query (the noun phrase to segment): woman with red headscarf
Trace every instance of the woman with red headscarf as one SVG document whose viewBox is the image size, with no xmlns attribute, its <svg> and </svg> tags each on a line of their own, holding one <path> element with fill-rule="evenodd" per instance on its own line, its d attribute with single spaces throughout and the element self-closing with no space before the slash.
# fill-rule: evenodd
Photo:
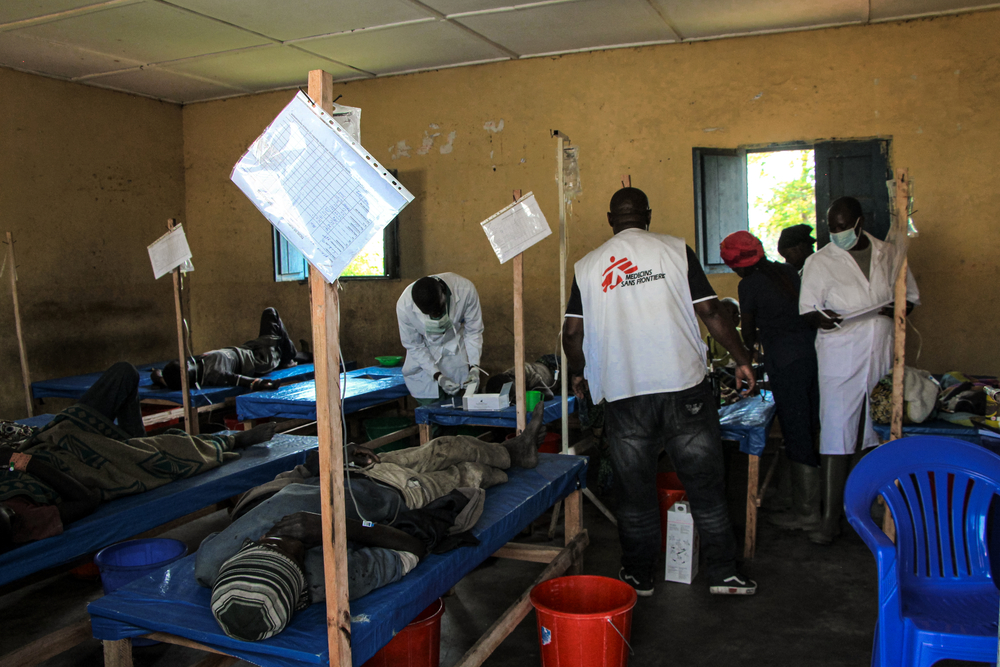
<svg viewBox="0 0 1000 667">
<path fill-rule="evenodd" d="M 760 241 L 748 232 L 740 231 L 729 235 L 721 242 L 720 251 L 723 261 L 741 277 L 738 289 L 742 321 L 742 336 L 747 347 L 753 353 L 758 336 L 763 350 L 763 363 L 770 382 L 785 443 L 786 455 L 791 462 L 792 512 L 771 516 L 772 523 L 788 529 L 814 530 L 821 524 L 819 460 L 816 445 L 819 429 L 819 396 L 817 362 L 815 350 L 815 330 L 799 315 L 798 302 L 800 279 L 794 268 L 786 264 L 778 264 L 767 259 Z"/>
</svg>

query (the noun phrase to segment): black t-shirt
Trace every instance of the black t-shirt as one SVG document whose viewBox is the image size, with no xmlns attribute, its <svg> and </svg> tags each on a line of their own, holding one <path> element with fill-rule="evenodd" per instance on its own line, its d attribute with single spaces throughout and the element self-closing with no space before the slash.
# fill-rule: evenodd
<svg viewBox="0 0 1000 667">
<path fill-rule="evenodd" d="M 687 274 L 693 303 L 717 296 L 709 281 L 693 250 L 688 245 L 686 249 L 687 259 Z M 566 312 L 567 316 L 583 317 L 582 299 L 576 278 L 574 277 Z"/>
<path fill-rule="evenodd" d="M 760 341 L 763 347 L 765 367 L 770 371 L 781 368 L 793 361 L 815 355 L 815 330 L 799 315 L 798 294 L 800 287 L 800 277 L 792 265 L 773 263 L 774 267 L 788 278 L 795 289 L 794 297 L 758 269 L 742 279 L 738 286 L 739 301 L 742 312 L 753 317 L 754 323 L 760 334 Z"/>
</svg>

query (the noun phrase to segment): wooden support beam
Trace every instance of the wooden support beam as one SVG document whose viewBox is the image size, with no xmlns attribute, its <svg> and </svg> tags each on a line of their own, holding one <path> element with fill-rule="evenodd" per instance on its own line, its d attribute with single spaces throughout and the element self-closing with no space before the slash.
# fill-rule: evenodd
<svg viewBox="0 0 1000 667">
<path fill-rule="evenodd" d="M 531 611 L 530 593 L 534 586 L 548 580 L 562 575 L 575 562 L 581 559 L 589 540 L 587 532 L 583 529 L 560 552 L 528 588 L 480 638 L 458 663 L 458 667 L 479 667 L 526 616 Z"/>
<path fill-rule="evenodd" d="M 331 667 L 352 667 L 350 642 L 351 624 L 350 618 L 346 548 L 346 521 L 344 511 L 344 460 L 342 422 L 340 399 L 339 316 L 337 283 L 329 284 L 319 271 L 312 270 L 309 277 L 311 301 L 320 467 L 321 504 L 327 631 Z M 312 70 L 308 77 L 308 95 L 327 114 L 333 111 L 332 75 L 321 70 Z"/>
<path fill-rule="evenodd" d="M 513 275 L 513 312 L 514 356 L 516 407 L 516 433 L 519 434 L 526 428 L 525 387 L 525 360 L 523 310 L 523 253 L 519 253 L 512 259 Z M 515 202 L 521 198 L 521 190 L 513 190 L 513 198 Z"/>
<path fill-rule="evenodd" d="M 758 501 L 759 467 L 760 457 L 755 455 L 749 455 L 748 470 L 748 484 L 746 508 L 746 523 L 744 553 L 744 558 L 752 558 L 755 552 L 756 540 L 756 530 Z"/>
<path fill-rule="evenodd" d="M 103 640 L 104 667 L 133 667 L 131 644 L 130 638 L 120 640 Z"/>
<path fill-rule="evenodd" d="M 564 532 L 564 541 L 568 547 L 579 535 L 586 532 L 583 527 L 582 501 L 583 495 L 581 490 L 576 490 L 565 498 L 563 505 L 565 515 Z M 583 557 L 582 553 L 574 559 L 567 572 L 572 575 L 578 575 L 583 573 Z"/>
<path fill-rule="evenodd" d="M 421 445 L 425 444 L 431 440 L 431 435 L 432 425 L 428 423 L 428 424 L 418 424 L 419 432 L 419 440 Z"/>
<path fill-rule="evenodd" d="M 91 637 L 91 625 L 89 616 L 77 622 L 46 635 L 0 658 L 0 663 L 6 667 L 32 667 L 46 661 L 79 644 Z"/>
<path fill-rule="evenodd" d="M 562 552 L 562 548 L 545 545 L 537 544 L 507 543 L 493 554 L 494 557 L 542 563 L 549 563 Z"/>
<path fill-rule="evenodd" d="M 565 351 L 562 345 L 562 321 L 566 310 L 568 297 L 567 291 L 568 234 L 565 191 L 564 152 L 569 139 L 558 131 L 552 132 L 556 139 L 558 195 L 559 199 L 560 271 L 560 308 L 558 316 L 559 320 L 560 360 L 561 436 L 561 450 L 565 455 L 569 450 L 569 414 L 568 407 L 569 387 L 567 369 L 568 363 Z"/>
<path fill-rule="evenodd" d="M 376 449 L 383 446 L 400 440 L 418 434 L 419 430 L 418 426 L 411 426 L 383 436 L 373 439 L 363 445 L 370 449 Z"/>
<path fill-rule="evenodd" d="M 24 389 L 28 417 L 34 416 L 31 389 L 30 373 L 20 314 L 19 301 L 17 286 L 17 277 L 13 235 L 9 230 L 6 234 L 7 252 L 7 264 L 9 268 L 9 278 L 12 296 L 16 334 L 18 345 L 21 365 L 22 381 Z"/>
<path fill-rule="evenodd" d="M 180 266 L 172 271 L 176 320 L 178 351 L 178 359 L 180 364 L 181 378 L 182 403 L 185 427 L 185 431 L 190 434 L 199 434 L 198 412 L 191 409 L 190 386 L 187 365 L 188 356 L 186 350 L 184 324 L 181 294 L 181 275 Z M 167 221 L 167 229 L 172 231 L 176 225 L 176 220 L 172 218 Z"/>
</svg>

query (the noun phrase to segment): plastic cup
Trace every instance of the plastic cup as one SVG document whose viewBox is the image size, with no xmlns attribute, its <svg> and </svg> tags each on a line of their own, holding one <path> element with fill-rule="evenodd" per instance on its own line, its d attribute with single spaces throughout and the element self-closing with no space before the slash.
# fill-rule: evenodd
<svg viewBox="0 0 1000 667">
<path fill-rule="evenodd" d="M 527 391 L 525 399 L 526 408 L 527 412 L 531 413 L 542 400 L 543 396 L 542 392 L 536 391 Z"/>
</svg>

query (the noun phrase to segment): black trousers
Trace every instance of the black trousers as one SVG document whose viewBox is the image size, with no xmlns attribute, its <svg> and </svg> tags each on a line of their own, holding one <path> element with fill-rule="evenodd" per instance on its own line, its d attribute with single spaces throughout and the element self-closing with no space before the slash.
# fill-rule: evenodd
<svg viewBox="0 0 1000 667">
<path fill-rule="evenodd" d="M 132 437 L 142 437 L 146 435 L 137 394 L 139 383 L 139 374 L 135 367 L 126 362 L 117 362 L 105 371 L 101 376 L 85 393 L 77 402 L 94 409 L 110 420 L 117 421 L 119 427 Z"/>
<path fill-rule="evenodd" d="M 268 307 L 262 313 L 260 323 L 259 336 L 269 336 L 271 335 L 279 337 L 278 349 L 281 356 L 281 365 L 285 365 L 296 358 L 297 352 L 295 345 L 290 338 L 276 309 L 272 307 Z"/>
</svg>

